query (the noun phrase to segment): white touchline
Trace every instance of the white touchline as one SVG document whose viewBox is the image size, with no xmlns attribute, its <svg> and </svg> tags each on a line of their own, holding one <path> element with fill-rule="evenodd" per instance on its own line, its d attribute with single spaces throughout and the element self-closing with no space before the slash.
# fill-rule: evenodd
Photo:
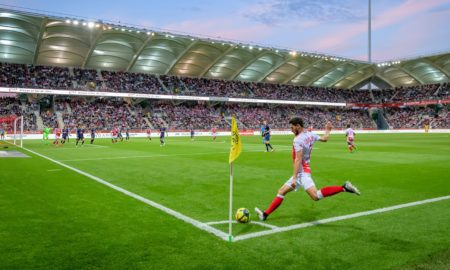
<svg viewBox="0 0 450 270">
<path fill-rule="evenodd" d="M 294 230 L 302 228 L 314 226 L 337 221 L 344 220 L 381 213 L 414 206 L 450 199 L 450 195 L 446 196 L 434 198 L 413 202 L 387 207 L 346 215 L 323 219 L 310 222 L 292 225 L 291 226 L 281 227 L 275 228 L 271 230 L 252 233 L 234 237 L 233 241 L 238 241 L 277 233 Z"/>
<path fill-rule="evenodd" d="M 109 187 L 124 194 L 158 209 L 183 221 L 192 225 L 200 229 L 211 233 L 224 240 L 228 240 L 228 235 L 225 233 L 206 224 L 182 214 L 164 206 L 134 193 L 112 184 L 100 178 L 75 168 L 65 164 L 46 156 L 26 148 L 21 148 L 23 149 L 57 164 L 87 177 L 93 180 Z"/>
</svg>

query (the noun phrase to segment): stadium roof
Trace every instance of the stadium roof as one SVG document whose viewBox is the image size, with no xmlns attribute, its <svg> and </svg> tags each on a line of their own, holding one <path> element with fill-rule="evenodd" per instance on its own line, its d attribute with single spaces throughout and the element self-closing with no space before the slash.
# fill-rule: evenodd
<svg viewBox="0 0 450 270">
<path fill-rule="evenodd" d="M 391 87 L 446 82 L 450 81 L 450 52 L 442 54 L 407 60 L 372 64 L 365 62 L 327 55 L 293 51 L 189 36 L 156 31 L 104 22 L 58 17 L 12 10 L 0 9 L 0 61 L 17 63 L 79 67 L 93 69 L 119 70 L 137 72 L 248 81 L 264 82 L 326 87 L 353 88 L 363 85 L 370 80 L 383 87 Z"/>
</svg>

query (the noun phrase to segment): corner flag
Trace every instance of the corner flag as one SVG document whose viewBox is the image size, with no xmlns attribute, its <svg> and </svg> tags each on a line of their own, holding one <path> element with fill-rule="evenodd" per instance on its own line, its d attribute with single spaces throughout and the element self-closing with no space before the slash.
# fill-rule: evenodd
<svg viewBox="0 0 450 270">
<path fill-rule="evenodd" d="M 229 163 L 231 163 L 238 158 L 242 150 L 242 145 L 236 121 L 234 116 L 232 116 L 231 138 L 231 146 L 229 158 Z"/>
<path fill-rule="evenodd" d="M 229 213 L 229 237 L 228 235 L 229 242 L 232 242 L 233 238 L 232 233 L 232 218 L 233 208 L 232 203 L 233 195 L 232 197 L 233 183 L 233 163 L 238 157 L 242 151 L 242 145 L 236 121 L 234 116 L 232 116 L 231 139 L 231 147 L 229 156 L 230 172 L 230 186 Z"/>
</svg>

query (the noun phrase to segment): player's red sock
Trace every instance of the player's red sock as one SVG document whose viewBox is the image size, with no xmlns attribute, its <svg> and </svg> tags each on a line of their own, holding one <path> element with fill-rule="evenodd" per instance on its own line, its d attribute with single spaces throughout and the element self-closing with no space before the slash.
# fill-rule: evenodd
<svg viewBox="0 0 450 270">
<path fill-rule="evenodd" d="M 320 192 L 324 198 L 325 197 L 332 196 L 338 193 L 343 192 L 346 190 L 341 186 L 329 186 L 321 189 Z"/>
<path fill-rule="evenodd" d="M 268 215 L 269 215 L 274 211 L 280 206 L 284 199 L 284 196 L 282 195 L 277 195 L 273 200 L 267 210 L 263 211 Z"/>
</svg>

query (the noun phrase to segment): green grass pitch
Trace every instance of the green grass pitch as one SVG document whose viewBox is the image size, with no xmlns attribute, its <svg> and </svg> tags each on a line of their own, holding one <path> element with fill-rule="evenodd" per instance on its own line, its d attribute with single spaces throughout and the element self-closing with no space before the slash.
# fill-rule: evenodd
<svg viewBox="0 0 450 270">
<path fill-rule="evenodd" d="M 162 211 L 112 189 L 76 172 L 18 148 L 10 147 L 2 150 L 19 150 L 31 158 L 0 158 L 0 269 L 303 269 L 450 269 L 450 200 L 446 200 L 304 228 L 257 237 L 230 243 Z M 347 153 L 344 135 L 332 135 L 328 143 L 316 143 L 311 162 L 313 177 L 317 186 L 339 185 L 349 178 L 361 191 L 362 197 L 343 193 L 314 203 L 303 191 L 288 194 L 283 204 L 265 223 L 282 227 L 428 199 L 450 195 L 450 134 L 373 134 L 357 136 L 356 140 L 359 150 L 353 154 Z M 62 148 L 43 144 L 39 141 L 24 141 L 24 147 L 104 180 L 203 223 L 224 221 L 228 219 L 229 176 L 228 156 L 229 148 L 229 137 L 219 137 L 215 143 L 208 137 L 199 137 L 194 140 L 168 137 L 164 148 L 159 146 L 159 140 L 135 139 L 113 145 L 108 139 L 97 139 L 94 146 L 86 145 L 76 149 L 73 140 Z M 273 136 L 272 143 L 277 151 L 266 154 L 260 137 L 243 137 L 244 151 L 234 165 L 234 209 L 245 207 L 251 211 L 251 221 L 257 221 L 253 207 L 266 208 L 276 194 L 277 189 L 292 175 L 291 148 L 292 136 Z M 254 223 L 232 225 L 235 237 L 271 229 Z M 210 225 L 226 233 L 228 224 Z"/>
</svg>

